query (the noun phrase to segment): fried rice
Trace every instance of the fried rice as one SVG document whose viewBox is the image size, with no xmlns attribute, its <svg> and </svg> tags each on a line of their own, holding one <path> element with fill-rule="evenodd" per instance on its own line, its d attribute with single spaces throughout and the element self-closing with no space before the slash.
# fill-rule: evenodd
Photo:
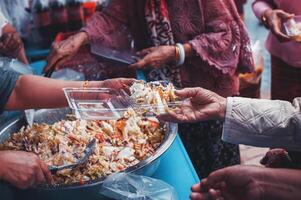
<svg viewBox="0 0 301 200">
<path fill-rule="evenodd" d="M 52 125 L 44 124 L 35 124 L 31 127 L 24 127 L 18 132 L 12 135 L 10 139 L 0 146 L 0 150 L 15 150 L 31 152 L 36 154 L 48 165 L 58 166 L 75 163 L 78 159 L 83 157 L 84 151 L 88 143 L 94 138 L 96 139 L 96 146 L 94 151 L 87 163 L 74 169 L 67 169 L 56 172 L 53 176 L 56 184 L 61 184 L 83 183 L 117 172 L 122 171 L 131 166 L 135 165 L 141 161 L 154 154 L 155 151 L 163 141 L 165 134 L 164 126 L 160 124 L 156 118 L 144 118 L 136 115 L 135 111 L 129 110 L 123 118 L 118 120 L 105 121 L 63 120 Z"/>
</svg>

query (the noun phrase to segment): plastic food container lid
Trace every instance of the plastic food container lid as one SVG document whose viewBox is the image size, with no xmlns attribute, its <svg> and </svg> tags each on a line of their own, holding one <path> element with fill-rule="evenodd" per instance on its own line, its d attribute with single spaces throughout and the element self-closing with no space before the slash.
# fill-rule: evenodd
<svg viewBox="0 0 301 200">
<path fill-rule="evenodd" d="M 86 120 L 113 120 L 117 119 L 122 118 L 127 109 L 132 106 L 131 100 L 127 94 L 122 90 L 119 91 L 106 88 L 90 88 L 86 89 L 72 88 L 64 88 L 63 90 L 68 101 L 69 107 L 74 111 L 76 118 Z"/>
<path fill-rule="evenodd" d="M 283 24 L 287 35 L 293 39 L 300 42 L 301 40 L 301 16 L 299 15 L 293 18 L 288 20 L 288 21 Z"/>
</svg>

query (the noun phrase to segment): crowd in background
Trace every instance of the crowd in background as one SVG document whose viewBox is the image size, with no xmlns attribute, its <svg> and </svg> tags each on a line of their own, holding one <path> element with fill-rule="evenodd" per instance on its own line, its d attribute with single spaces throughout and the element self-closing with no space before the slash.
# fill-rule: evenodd
<svg viewBox="0 0 301 200">
<path fill-rule="evenodd" d="M 272 78 L 271 93 L 272 100 L 284 100 L 280 101 L 250 100 L 238 97 L 260 98 L 257 92 L 247 95 L 240 88 L 240 77 L 256 77 L 262 72 L 255 68 L 251 44 L 244 22 L 244 5 L 247 0 L 201 0 L 120 0 L 83 2 L 75 0 L 64 1 L 56 0 L 49 1 L 37 0 L 31 1 L 11 0 L 1 2 L 0 24 L 1 28 L 0 55 L 15 58 L 27 65 L 31 60 L 25 56 L 26 48 L 52 44 L 50 52 L 46 59 L 47 65 L 44 70 L 46 74 L 53 71 L 68 68 L 81 72 L 90 82 L 121 77 L 134 78 L 136 69 L 143 71 L 148 81 L 168 80 L 179 88 L 190 88 L 178 92 L 179 96 L 190 97 L 189 111 L 184 109 L 182 115 L 161 116 L 166 120 L 180 122 L 179 133 L 199 176 L 205 180 L 192 187 L 191 199 L 262 199 L 262 195 L 266 195 L 264 199 L 299 199 L 301 194 L 298 190 L 301 183 L 298 179 L 301 160 L 299 136 L 301 132 L 300 99 L 294 99 L 301 96 L 301 57 L 299 53 L 301 43 L 289 36 L 283 26 L 288 21 L 301 14 L 301 2 L 297 0 L 253 0 L 252 9 L 259 22 L 270 31 L 265 46 L 271 57 Z M 242 143 L 258 146 L 285 148 L 271 150 L 262 162 L 266 168 L 236 166 L 224 169 L 223 168 L 240 164 L 240 155 L 238 145 Z M 136 53 L 139 59 L 130 65 L 115 63 L 92 55 L 89 50 L 96 45 L 127 52 Z M 4 109 L 16 83 L 9 85 L 9 92 L 4 93 L 5 87 L 0 89 L 6 96 L 5 100 L 0 100 Z M 1 77 L 4 83 L 8 80 L 16 82 L 18 78 Z M 272 185 L 276 175 L 281 184 Z M 286 193 L 287 188 L 292 188 L 292 193 Z M 241 188 L 243 192 L 234 191 Z M 274 166 L 281 169 L 275 170 Z M 16 12 L 10 12 L 13 8 Z M 263 182 L 268 186 L 264 187 Z"/>
</svg>

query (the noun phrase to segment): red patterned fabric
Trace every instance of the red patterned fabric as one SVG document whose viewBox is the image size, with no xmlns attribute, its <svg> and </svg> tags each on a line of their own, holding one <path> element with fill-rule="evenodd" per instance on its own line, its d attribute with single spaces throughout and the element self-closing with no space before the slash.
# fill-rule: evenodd
<svg viewBox="0 0 301 200">
<path fill-rule="evenodd" d="M 146 0 L 145 9 L 145 17 L 148 31 L 151 45 L 153 46 L 170 45 L 175 45 L 175 42 L 170 22 L 168 10 L 166 0 Z M 167 80 L 173 83 L 180 88 L 182 86 L 181 82 L 180 69 L 175 66 L 164 65 L 159 68 L 152 71 L 148 73 L 148 80 Z"/>
<path fill-rule="evenodd" d="M 172 30 L 175 42 L 183 43 L 187 42 L 191 44 L 197 55 L 187 59 L 184 65 L 180 67 L 183 87 L 197 87 L 201 86 L 214 91 L 224 96 L 230 96 L 238 94 L 239 86 L 238 78 L 237 74 L 243 72 L 249 72 L 254 70 L 252 56 L 250 49 L 250 42 L 245 27 L 236 11 L 235 5 L 233 1 L 225 0 L 167 0 L 166 2 Z M 118 45 L 122 39 L 111 35 L 122 26 L 126 26 L 129 30 L 134 39 L 136 49 L 139 50 L 153 46 L 149 41 L 149 35 L 145 18 L 145 8 L 146 0 L 111 0 L 109 5 L 101 12 L 96 13 L 87 24 L 83 31 L 86 31 L 92 41 L 97 40 Z"/>
</svg>

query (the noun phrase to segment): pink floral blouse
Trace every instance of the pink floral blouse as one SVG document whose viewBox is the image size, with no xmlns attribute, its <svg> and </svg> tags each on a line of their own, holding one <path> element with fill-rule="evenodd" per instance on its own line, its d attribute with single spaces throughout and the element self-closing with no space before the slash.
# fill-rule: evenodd
<svg viewBox="0 0 301 200">
<path fill-rule="evenodd" d="M 167 0 L 172 29 L 176 42 L 184 43 L 189 42 L 195 51 L 195 56 L 188 58 L 185 63 L 181 68 L 181 76 L 183 87 L 203 87 L 214 91 L 224 96 L 228 96 L 237 95 L 239 91 L 238 73 L 253 71 L 253 61 L 250 46 L 249 38 L 232 1 L 226 0 Z M 91 43 L 99 42 L 111 45 L 113 47 L 124 48 L 128 48 L 129 42 L 125 41 L 125 26 L 135 41 L 135 49 L 140 50 L 149 47 L 148 40 L 149 42 L 144 13 L 145 0 L 111 0 L 110 4 L 102 12 L 96 13 L 82 30 L 87 32 Z M 122 34 L 119 33 L 122 28 Z"/>
</svg>

